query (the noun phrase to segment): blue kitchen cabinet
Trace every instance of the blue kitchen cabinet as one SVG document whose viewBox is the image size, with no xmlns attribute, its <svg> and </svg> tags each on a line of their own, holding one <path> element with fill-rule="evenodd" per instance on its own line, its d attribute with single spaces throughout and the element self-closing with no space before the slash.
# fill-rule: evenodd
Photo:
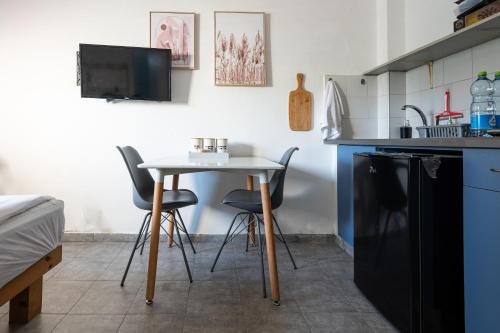
<svg viewBox="0 0 500 333">
<path fill-rule="evenodd" d="M 493 191 L 500 192 L 500 150 L 484 149 L 466 149 L 463 151 L 464 179 L 464 185 L 477 188 L 485 189 Z"/>
<path fill-rule="evenodd" d="M 351 246 L 353 246 L 354 240 L 354 226 L 353 203 L 353 154 L 363 152 L 375 152 L 377 147 L 365 146 L 349 146 L 339 145 L 337 149 L 337 191 L 338 213 L 338 232 L 340 237 Z"/>
<path fill-rule="evenodd" d="M 464 202 L 464 285 L 466 333 L 498 332 L 500 325 L 500 194 L 497 190 L 500 183 L 500 174 L 493 170 L 500 167 L 500 150 L 477 150 L 464 150 Z"/>
</svg>

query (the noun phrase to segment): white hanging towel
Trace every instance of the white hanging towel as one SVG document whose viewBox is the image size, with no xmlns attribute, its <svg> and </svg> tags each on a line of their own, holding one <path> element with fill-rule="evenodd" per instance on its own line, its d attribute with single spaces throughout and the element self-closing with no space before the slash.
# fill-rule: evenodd
<svg viewBox="0 0 500 333">
<path fill-rule="evenodd" d="M 338 86 L 336 82 L 332 80 L 328 80 L 325 87 L 325 93 L 324 108 L 320 124 L 323 140 L 329 140 L 340 138 L 342 131 L 342 117 L 344 114 L 344 101 L 342 97 Z"/>
</svg>

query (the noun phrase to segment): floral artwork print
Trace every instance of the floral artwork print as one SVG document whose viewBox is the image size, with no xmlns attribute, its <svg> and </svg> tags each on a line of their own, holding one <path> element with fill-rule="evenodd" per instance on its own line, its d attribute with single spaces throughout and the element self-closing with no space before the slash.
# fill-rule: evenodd
<svg viewBox="0 0 500 333">
<path fill-rule="evenodd" d="M 215 15 L 216 22 L 215 29 L 215 81 L 216 85 L 248 86 L 261 86 L 266 84 L 265 50 L 264 33 L 264 13 L 240 13 L 216 12 Z"/>
<path fill-rule="evenodd" d="M 177 68 L 194 68 L 194 14 L 189 13 L 150 12 L 150 46 L 154 48 L 170 49 L 172 56 L 172 67 Z"/>
</svg>

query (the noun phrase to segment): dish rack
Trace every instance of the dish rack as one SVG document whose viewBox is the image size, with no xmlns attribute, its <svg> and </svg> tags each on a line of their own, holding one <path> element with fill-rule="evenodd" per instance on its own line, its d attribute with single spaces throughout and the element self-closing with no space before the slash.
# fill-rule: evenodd
<svg viewBox="0 0 500 333">
<path fill-rule="evenodd" d="M 416 127 L 420 138 L 441 138 L 462 137 L 466 137 L 470 136 L 470 124 L 453 124 L 449 125 L 444 125 L 426 126 Z"/>
</svg>

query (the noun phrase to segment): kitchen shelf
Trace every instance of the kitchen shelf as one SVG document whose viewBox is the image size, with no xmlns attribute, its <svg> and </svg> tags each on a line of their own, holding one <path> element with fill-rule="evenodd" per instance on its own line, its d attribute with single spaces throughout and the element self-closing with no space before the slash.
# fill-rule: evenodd
<svg viewBox="0 0 500 333">
<path fill-rule="evenodd" d="M 500 37 L 500 13 L 496 14 L 473 25 L 458 31 L 396 58 L 372 69 L 363 74 L 369 76 L 379 75 L 389 71 L 405 72 L 428 63 L 428 62 L 440 59 Z"/>
</svg>

